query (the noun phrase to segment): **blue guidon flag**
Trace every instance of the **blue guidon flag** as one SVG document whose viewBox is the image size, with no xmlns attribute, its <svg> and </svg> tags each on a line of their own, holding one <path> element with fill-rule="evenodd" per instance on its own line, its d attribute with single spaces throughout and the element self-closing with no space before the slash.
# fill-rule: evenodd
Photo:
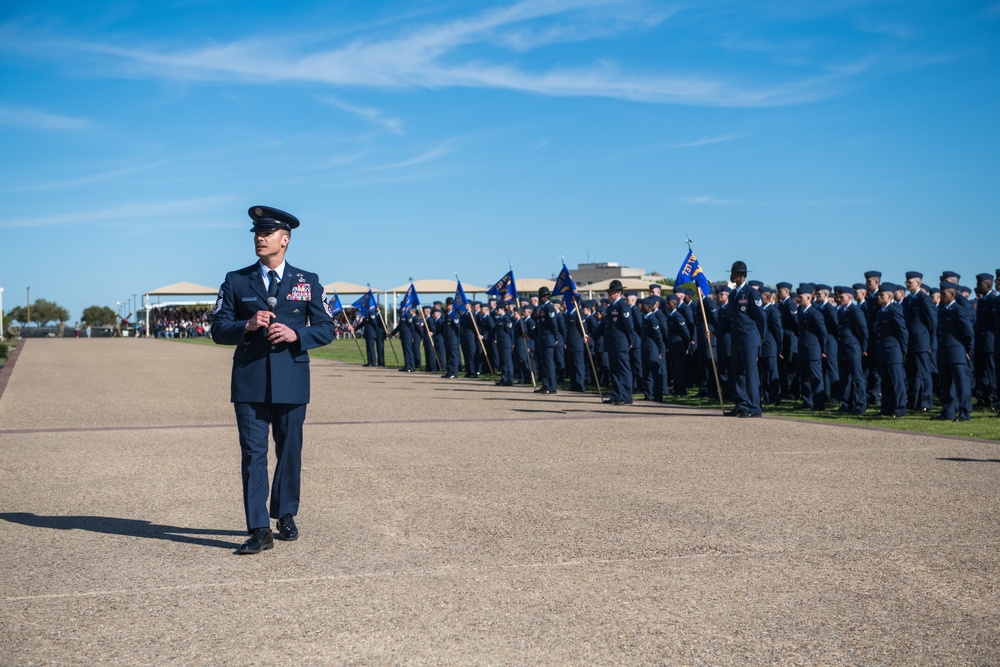
<svg viewBox="0 0 1000 667">
<path fill-rule="evenodd" d="M 468 314 L 469 310 L 468 305 L 469 303 L 461 283 L 458 279 L 453 306 L 455 310 L 462 314 Z"/>
<path fill-rule="evenodd" d="M 332 303 L 328 303 L 328 310 L 332 318 L 333 317 L 343 312 L 343 307 L 338 294 L 335 293 Z"/>
<path fill-rule="evenodd" d="M 573 309 L 575 303 L 580 297 L 577 287 L 565 264 L 563 264 L 562 269 L 558 275 L 553 290 L 553 294 L 561 294 L 565 305 L 566 311 L 569 312 Z"/>
<path fill-rule="evenodd" d="M 353 303 L 352 306 L 358 309 L 362 316 L 367 316 L 377 311 L 378 307 L 377 301 L 374 296 L 370 287 L 368 292 Z"/>
<path fill-rule="evenodd" d="M 404 313 L 411 308 L 414 308 L 420 305 L 419 297 L 412 281 L 399 307 L 400 312 Z"/>
<path fill-rule="evenodd" d="M 518 295 L 512 270 L 510 270 L 495 284 L 486 293 L 497 297 L 501 305 L 518 302 Z"/>
<path fill-rule="evenodd" d="M 698 261 L 692 250 L 689 250 L 680 268 L 675 281 L 675 285 L 680 285 L 693 282 L 700 288 L 702 297 L 711 293 L 712 289 L 710 283 L 702 270 Z"/>
</svg>

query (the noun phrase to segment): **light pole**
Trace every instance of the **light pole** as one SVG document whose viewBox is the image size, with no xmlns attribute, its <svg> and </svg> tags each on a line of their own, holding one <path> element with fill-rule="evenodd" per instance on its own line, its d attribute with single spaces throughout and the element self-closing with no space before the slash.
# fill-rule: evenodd
<svg viewBox="0 0 1000 667">
<path fill-rule="evenodd" d="M 31 320 L 31 316 L 30 289 L 30 285 L 27 288 L 27 298 L 26 302 L 27 310 L 27 321 L 26 325 L 30 325 Z"/>
<path fill-rule="evenodd" d="M 4 289 L 1 285 L 0 287 L 0 341 L 4 340 L 4 332 L 5 330 L 3 326 L 3 311 L 2 296 Z"/>
</svg>

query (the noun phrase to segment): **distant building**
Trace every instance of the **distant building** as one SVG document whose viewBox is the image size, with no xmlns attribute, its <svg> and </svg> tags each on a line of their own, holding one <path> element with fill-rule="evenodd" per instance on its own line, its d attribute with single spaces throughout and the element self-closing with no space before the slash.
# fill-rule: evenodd
<svg viewBox="0 0 1000 667">
<path fill-rule="evenodd" d="M 572 273 L 574 281 L 580 288 L 595 283 L 613 279 L 623 280 L 627 279 L 644 281 L 648 283 L 655 283 L 660 281 L 664 278 L 661 274 L 654 272 L 647 274 L 646 269 L 622 266 L 615 262 L 604 262 L 600 263 L 581 263 Z"/>
</svg>

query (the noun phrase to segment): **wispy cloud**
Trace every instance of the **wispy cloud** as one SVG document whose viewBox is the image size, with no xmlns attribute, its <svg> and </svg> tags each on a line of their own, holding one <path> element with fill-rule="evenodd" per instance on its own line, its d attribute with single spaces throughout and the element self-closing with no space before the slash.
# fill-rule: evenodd
<svg viewBox="0 0 1000 667">
<path fill-rule="evenodd" d="M 653 103 L 730 107 L 754 107 L 793 104 L 824 98 L 837 92 L 834 84 L 853 73 L 825 71 L 816 76 L 770 83 L 735 83 L 726 75 L 687 74 L 682 71 L 638 72 L 605 57 L 594 57 L 588 62 L 528 66 L 517 56 L 520 52 L 571 42 L 623 35 L 668 21 L 675 10 L 649 7 L 647 3 L 631 0 L 529 0 L 455 19 L 399 29 L 395 34 L 374 31 L 331 46 L 317 46 L 316 39 L 267 38 L 272 47 L 263 51 L 257 37 L 191 49 L 133 47 L 104 43 L 37 42 L 30 49 L 42 56 L 61 52 L 98 57 L 127 76 L 151 76 L 189 81 L 228 80 L 256 84 L 291 82 L 319 83 L 335 87 L 361 87 L 381 90 L 466 87 L 510 90 L 550 96 L 601 97 Z M 341 108 L 398 132 L 403 128 L 374 110 L 345 104 Z M 25 51 L 24 37 L 13 37 L 21 42 L 6 47 Z"/>
<path fill-rule="evenodd" d="M 142 201 L 119 206 L 55 215 L 19 218 L 0 220 L 0 228 L 16 228 L 87 224 L 94 226 L 115 226 L 127 220 L 130 224 L 140 221 L 151 221 L 170 216 L 175 226 L 184 226 L 176 220 L 177 216 L 190 216 L 192 226 L 203 227 L 205 211 L 230 205 L 236 198 L 228 194 L 214 197 L 153 202 Z"/>
<path fill-rule="evenodd" d="M 117 179 L 121 177 L 150 170 L 168 164 L 168 160 L 162 160 L 153 163 L 140 165 L 127 168 L 90 174 L 81 177 L 50 181 L 21 185 L 17 185 L 1 188 L 6 192 L 35 192 L 65 189 L 84 186 L 104 181 Z"/>
<path fill-rule="evenodd" d="M 675 145 L 675 148 L 689 148 L 728 142 L 744 138 L 744 135 L 740 134 L 733 134 L 729 135 L 726 135 L 714 137 L 707 137 L 692 141 Z"/>
<path fill-rule="evenodd" d="M 394 118 L 386 118 L 380 110 L 372 108 L 355 105 L 333 98 L 327 97 L 321 97 L 320 101 L 326 104 L 356 116 L 367 122 L 384 128 L 395 135 L 402 136 L 404 133 L 402 121 Z"/>
<path fill-rule="evenodd" d="M 443 145 L 430 149 L 414 157 L 404 160 L 392 163 L 376 166 L 363 170 L 364 171 L 382 171 L 400 169 L 421 165 L 439 160 L 449 155 L 453 152 L 453 148 L 449 145 Z"/>
<path fill-rule="evenodd" d="M 48 130 L 87 130 L 91 125 L 89 120 L 54 114 L 36 109 L 11 107 L 0 105 L 0 125 L 4 125 L 24 128 Z"/>
</svg>

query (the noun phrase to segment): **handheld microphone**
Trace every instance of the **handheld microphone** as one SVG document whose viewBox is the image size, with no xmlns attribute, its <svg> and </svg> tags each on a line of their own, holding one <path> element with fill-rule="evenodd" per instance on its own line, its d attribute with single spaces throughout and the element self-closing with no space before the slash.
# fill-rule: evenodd
<svg viewBox="0 0 1000 667">
<path fill-rule="evenodd" d="M 268 310 L 271 315 L 271 319 L 273 322 L 276 318 L 275 311 L 275 307 L 277 303 L 277 299 L 273 296 L 269 296 L 266 301 L 267 302 Z"/>
</svg>

